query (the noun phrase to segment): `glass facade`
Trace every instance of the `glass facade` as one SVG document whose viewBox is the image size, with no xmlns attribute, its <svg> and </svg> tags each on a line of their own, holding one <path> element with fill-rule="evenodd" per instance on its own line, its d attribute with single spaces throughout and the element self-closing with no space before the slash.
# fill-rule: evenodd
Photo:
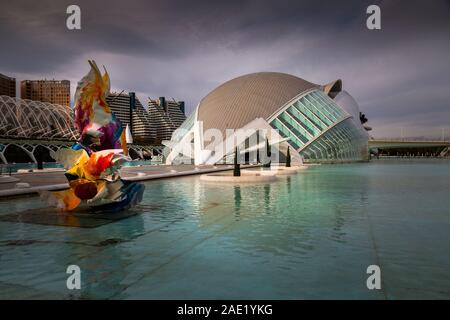
<svg viewBox="0 0 450 320">
<path fill-rule="evenodd" d="M 314 90 L 295 100 L 269 121 L 271 126 L 279 131 L 280 135 L 290 139 L 289 142 L 303 157 L 305 162 L 338 162 L 368 160 L 367 133 L 361 126 L 354 122 L 359 121 L 344 111 L 329 97 L 319 90 Z"/>
</svg>

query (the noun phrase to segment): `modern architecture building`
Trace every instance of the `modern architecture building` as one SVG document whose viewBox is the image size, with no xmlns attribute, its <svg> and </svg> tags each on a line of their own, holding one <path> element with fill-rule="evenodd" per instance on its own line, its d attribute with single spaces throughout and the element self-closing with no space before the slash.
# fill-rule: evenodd
<svg viewBox="0 0 450 320">
<path fill-rule="evenodd" d="M 12 97 L 16 97 L 16 79 L 2 74 L 0 72 L 0 95 L 4 95 Z"/>
<path fill-rule="evenodd" d="M 174 134 L 165 151 L 166 163 L 175 163 L 190 157 L 197 164 L 209 164 L 220 163 L 230 158 L 237 145 L 240 155 L 265 148 L 266 141 L 275 148 L 274 152 L 279 155 L 278 159 L 282 162 L 288 148 L 294 161 L 301 162 L 335 162 L 364 161 L 369 159 L 368 144 L 368 133 L 361 122 L 359 107 L 350 94 L 342 90 L 342 81 L 338 80 L 326 85 L 318 85 L 289 74 L 270 72 L 261 72 L 242 76 L 229 81 L 219 86 L 202 99 L 196 109 Z M 261 132 L 266 132 L 266 136 L 261 136 Z M 245 158 L 251 162 L 258 160 Z M 247 136 L 241 133 L 249 132 Z"/>
<path fill-rule="evenodd" d="M 50 150 L 54 151 L 61 147 L 67 147 L 78 138 L 78 134 L 73 125 L 73 111 L 69 108 L 60 105 L 43 102 L 10 97 L 5 95 L 0 95 L 0 163 L 23 162 L 36 162 L 36 157 L 40 157 L 44 161 L 53 161 L 49 154 Z M 35 143 L 32 141 L 46 141 L 43 143 Z"/>
<path fill-rule="evenodd" d="M 58 104 L 63 106 L 70 107 L 70 80 L 23 80 L 20 87 L 21 91 L 21 98 L 24 99 L 46 102 L 53 104 Z"/>
<path fill-rule="evenodd" d="M 106 100 L 110 108 L 122 123 L 125 130 L 127 127 L 131 134 L 133 143 L 153 143 L 156 139 L 156 133 L 155 126 L 151 124 L 149 114 L 145 109 L 137 97 L 132 92 L 128 93 L 115 93 L 113 92 L 106 97 Z M 134 99 L 134 106 L 130 105 Z"/>
<path fill-rule="evenodd" d="M 36 162 L 37 157 L 47 161 L 54 161 L 50 155 L 50 151 L 54 151 L 64 147 L 69 147 L 79 138 L 79 134 L 74 125 L 74 114 L 73 109 L 61 105 L 0 95 L 0 164 L 30 162 Z M 135 100 L 135 106 L 132 111 L 132 123 L 130 123 L 130 94 L 111 94 L 107 98 L 112 110 L 123 123 L 124 128 L 129 127 L 133 133 L 133 143 L 128 145 L 130 156 L 134 159 L 148 159 L 161 154 L 162 147 L 154 143 L 154 127 L 149 121 L 149 115 L 137 98 Z"/>
<path fill-rule="evenodd" d="M 0 137 L 4 138 L 25 139 L 40 139 L 63 140 L 77 140 L 78 133 L 73 126 L 73 110 L 62 105 L 11 97 L 4 95 L 0 97 Z"/>
<path fill-rule="evenodd" d="M 165 97 L 161 97 L 156 100 L 149 99 L 148 107 L 148 111 L 150 118 L 150 122 L 155 129 L 156 135 L 155 142 L 160 144 L 163 140 L 170 140 L 174 131 L 186 120 L 185 111 L 185 106 L 184 101 L 166 100 Z"/>
</svg>

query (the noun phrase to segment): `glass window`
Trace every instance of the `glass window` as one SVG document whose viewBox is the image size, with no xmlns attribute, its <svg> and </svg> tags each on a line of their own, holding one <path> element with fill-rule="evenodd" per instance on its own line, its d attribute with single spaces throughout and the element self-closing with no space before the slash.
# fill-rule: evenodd
<svg viewBox="0 0 450 320">
<path fill-rule="evenodd" d="M 332 124 L 332 122 L 324 116 L 318 112 L 314 113 L 299 101 L 297 101 L 293 104 L 292 108 L 302 115 L 309 121 L 322 131 Z"/>
<path fill-rule="evenodd" d="M 327 128 L 333 124 L 333 121 L 330 115 L 326 111 L 319 107 L 306 102 L 304 99 L 300 99 L 297 104 L 303 108 L 303 110 L 308 110 L 309 114 L 310 112 L 313 118 L 315 116 L 318 118 L 323 122 L 325 123 Z"/>
<path fill-rule="evenodd" d="M 316 135 L 316 132 L 314 126 L 312 126 L 310 122 L 307 121 L 305 117 L 303 117 L 297 113 L 293 112 L 293 109 L 289 108 L 284 112 L 287 114 L 298 123 L 298 125 L 302 127 L 308 134 L 307 135 L 312 137 Z"/>
<path fill-rule="evenodd" d="M 363 157 L 367 148 L 367 134 L 355 126 L 355 124 L 348 114 L 344 111 L 330 98 L 320 91 L 314 90 L 291 104 L 271 122 L 272 126 L 280 131 L 283 137 L 289 137 L 292 145 L 299 150 L 300 154 L 308 161 L 324 161 L 357 160 Z"/>
<path fill-rule="evenodd" d="M 320 107 L 320 110 L 326 111 L 328 116 L 332 119 L 334 123 L 341 119 L 342 118 L 338 112 L 337 113 L 336 109 L 327 104 L 323 99 L 313 97 L 312 93 L 311 95 L 306 96 L 305 99 L 311 103 L 312 105 Z"/>
<path fill-rule="evenodd" d="M 290 138 L 289 143 L 297 150 L 303 145 L 288 129 L 277 117 L 276 119 L 275 119 L 271 122 L 271 126 L 275 129 L 277 129 L 280 135 L 285 138 Z"/>
<path fill-rule="evenodd" d="M 294 137 L 290 137 L 301 141 L 300 146 L 306 143 L 311 139 L 309 139 L 299 131 L 295 126 L 299 126 L 294 123 L 294 120 L 284 113 L 282 113 L 278 118 L 283 125 L 286 126 L 291 134 L 290 136 L 294 135 Z"/>
</svg>

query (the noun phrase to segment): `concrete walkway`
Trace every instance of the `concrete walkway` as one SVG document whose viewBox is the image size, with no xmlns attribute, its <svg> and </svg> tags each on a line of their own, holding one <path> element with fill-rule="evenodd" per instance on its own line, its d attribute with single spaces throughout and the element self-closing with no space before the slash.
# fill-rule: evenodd
<svg viewBox="0 0 450 320">
<path fill-rule="evenodd" d="M 144 165 L 135 167 L 123 167 L 121 170 L 121 177 L 127 180 L 134 181 L 143 181 L 155 179 L 167 178 L 206 173 L 230 170 L 234 169 L 232 165 L 203 165 L 199 166 L 191 165 Z M 64 175 L 64 171 L 58 171 L 50 170 L 45 172 L 45 168 L 42 172 L 16 173 L 12 174 L 12 177 L 19 179 L 19 182 L 29 184 L 29 187 L 21 188 L 16 188 L 17 181 L 11 182 L 0 183 L 0 198 L 5 197 L 11 197 L 31 194 L 46 190 L 58 190 L 68 188 L 67 180 Z M 246 168 L 258 166 L 259 165 L 241 165 L 241 168 Z"/>
</svg>

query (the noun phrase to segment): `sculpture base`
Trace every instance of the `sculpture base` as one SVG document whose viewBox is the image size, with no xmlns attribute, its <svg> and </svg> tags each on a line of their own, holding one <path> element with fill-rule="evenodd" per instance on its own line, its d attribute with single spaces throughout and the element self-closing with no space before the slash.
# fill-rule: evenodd
<svg viewBox="0 0 450 320">
<path fill-rule="evenodd" d="M 199 177 L 201 181 L 213 182 L 236 183 L 263 183 L 272 182 L 277 180 L 276 176 L 270 172 L 263 172 L 248 170 L 241 170 L 241 176 L 234 176 L 231 174 L 222 174 L 218 173 L 212 174 L 205 174 Z"/>
<path fill-rule="evenodd" d="M 294 174 L 298 172 L 307 168 L 307 166 L 293 166 L 289 167 L 283 166 L 278 166 L 274 165 L 276 166 L 271 166 L 270 168 L 248 169 L 247 169 L 241 171 L 247 174 L 254 173 L 258 173 L 262 175 L 289 175 Z"/>
<path fill-rule="evenodd" d="M 32 209 L 0 216 L 0 221 L 16 223 L 22 223 L 44 225 L 83 228 L 95 228 L 133 216 L 139 213 L 137 210 L 123 210 L 119 212 L 99 213 L 93 213 L 89 210 L 76 212 L 62 212 L 58 209 L 51 207 L 45 207 L 47 208 Z"/>
</svg>

